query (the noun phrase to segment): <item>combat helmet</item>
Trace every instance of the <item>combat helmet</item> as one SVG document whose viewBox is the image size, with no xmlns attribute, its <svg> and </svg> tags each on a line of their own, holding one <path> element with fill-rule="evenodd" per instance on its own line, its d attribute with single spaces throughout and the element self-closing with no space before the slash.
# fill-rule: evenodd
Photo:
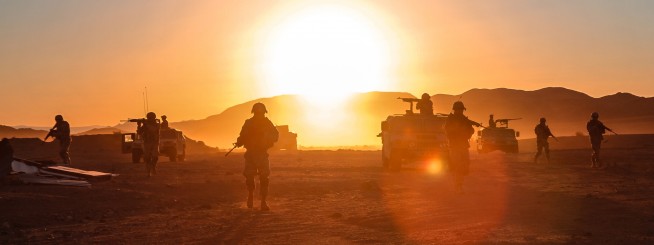
<svg viewBox="0 0 654 245">
<path fill-rule="evenodd" d="M 149 112 L 146 114 L 146 118 L 151 120 L 156 119 L 156 114 L 153 112 Z"/>
<path fill-rule="evenodd" d="M 591 118 L 596 119 L 599 117 L 599 113 L 598 112 L 594 112 L 591 114 Z"/>
<path fill-rule="evenodd" d="M 421 99 L 425 100 L 429 100 L 430 98 L 429 94 L 427 93 L 423 93 L 421 97 Z"/>
<path fill-rule="evenodd" d="M 266 113 L 268 112 L 265 105 L 263 103 L 259 102 L 258 102 L 254 104 L 251 110 L 251 113 L 255 113 L 255 111 L 259 111 L 260 110 L 264 112 L 262 113 Z"/>
<path fill-rule="evenodd" d="M 58 121 L 63 121 L 63 116 L 61 115 L 56 115 L 55 117 L 55 121 L 60 122 Z"/>
<path fill-rule="evenodd" d="M 455 101 L 453 105 L 452 110 L 466 110 L 466 109 L 462 101 Z"/>
<path fill-rule="evenodd" d="M 540 122 L 542 123 L 546 122 L 546 118 L 542 117 L 541 119 L 540 117 Z"/>
</svg>

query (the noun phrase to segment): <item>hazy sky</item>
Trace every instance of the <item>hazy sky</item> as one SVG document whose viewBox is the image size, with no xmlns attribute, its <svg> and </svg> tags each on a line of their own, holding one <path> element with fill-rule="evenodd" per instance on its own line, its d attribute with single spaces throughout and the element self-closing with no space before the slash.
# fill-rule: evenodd
<svg viewBox="0 0 654 245">
<path fill-rule="evenodd" d="M 122 118 L 143 116 L 143 90 L 147 85 L 150 110 L 168 115 L 171 121 L 198 119 L 217 113 L 232 105 L 260 97 L 274 95 L 257 75 L 263 37 L 274 32 L 276 26 L 284 25 L 285 17 L 317 4 L 343 5 L 362 13 L 393 47 L 393 65 L 389 70 L 391 84 L 377 90 L 458 94 L 472 88 L 490 88 L 505 87 L 530 90 L 552 86 L 566 87 L 597 96 L 626 92 L 649 97 L 654 96 L 654 1 L 549 0 L 480 1 L 277 1 L 265 0 L 237 1 L 95 0 L 23 1 L 0 0 L 0 125 L 51 125 L 55 114 L 62 114 L 76 125 L 114 125 Z"/>
</svg>

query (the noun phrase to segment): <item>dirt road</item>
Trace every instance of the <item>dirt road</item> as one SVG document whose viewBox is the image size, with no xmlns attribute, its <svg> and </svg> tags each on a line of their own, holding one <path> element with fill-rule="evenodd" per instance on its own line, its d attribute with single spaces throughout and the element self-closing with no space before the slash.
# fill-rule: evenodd
<svg viewBox="0 0 654 245">
<path fill-rule="evenodd" d="M 227 158 L 218 153 L 192 156 L 184 163 L 161 162 L 157 176 L 147 179 L 142 164 L 131 164 L 128 156 L 104 154 L 79 154 L 72 159 L 79 168 L 111 172 L 120 175 L 111 181 L 95 183 L 91 188 L 13 185 L 0 188 L 0 243 L 71 243 L 152 244 L 328 244 L 377 243 L 410 244 L 438 243 L 456 244 L 479 243 L 610 243 L 617 244 L 654 243 L 654 154 L 651 149 L 637 150 L 613 149 L 605 154 L 605 161 L 619 165 L 603 169 L 589 169 L 587 161 L 590 154 L 586 151 L 553 151 L 553 163 L 531 163 L 531 154 L 507 155 L 496 153 L 479 156 L 473 154 L 471 173 L 466 182 L 464 194 L 454 192 L 450 177 L 437 165 L 424 166 L 417 164 L 407 166 L 398 173 L 382 171 L 379 151 L 302 151 L 295 154 L 278 154 L 271 157 L 272 166 L 270 212 L 263 212 L 245 207 L 245 188 L 241 174 L 242 154 L 234 154 Z"/>
</svg>

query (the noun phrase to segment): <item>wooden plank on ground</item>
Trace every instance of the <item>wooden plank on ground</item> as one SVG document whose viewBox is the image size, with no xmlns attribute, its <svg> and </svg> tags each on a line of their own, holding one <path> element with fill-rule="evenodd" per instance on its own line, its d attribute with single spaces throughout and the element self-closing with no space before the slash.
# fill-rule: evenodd
<svg viewBox="0 0 654 245">
<path fill-rule="evenodd" d="M 69 167 L 63 166 L 53 166 L 47 167 L 41 169 L 41 173 L 52 174 L 70 176 L 81 178 L 91 181 L 99 181 L 108 180 L 113 176 L 109 173 L 100 172 L 96 171 L 88 171 Z"/>
</svg>

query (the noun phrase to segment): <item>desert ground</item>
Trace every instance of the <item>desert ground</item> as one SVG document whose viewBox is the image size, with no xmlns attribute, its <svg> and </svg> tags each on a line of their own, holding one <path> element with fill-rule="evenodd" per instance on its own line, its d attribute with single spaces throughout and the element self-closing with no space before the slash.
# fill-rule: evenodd
<svg viewBox="0 0 654 245">
<path fill-rule="evenodd" d="M 94 183 L 91 188 L 62 186 L 10 184 L 0 187 L 0 244 L 85 244 L 92 243 L 115 244 L 356 244 L 360 243 L 387 244 L 446 244 L 507 243 L 550 244 L 554 243 L 637 244 L 654 243 L 654 152 L 651 148 L 625 149 L 606 149 L 603 160 L 611 166 L 601 169 L 589 169 L 589 150 L 553 150 L 551 164 L 544 160 L 534 165 L 531 152 L 510 155 L 497 152 L 483 155 L 472 154 L 471 172 L 466 181 L 463 193 L 455 192 L 449 175 L 439 165 L 429 166 L 419 163 L 405 165 L 400 172 L 385 171 L 381 166 L 380 151 L 360 151 L 348 150 L 281 152 L 272 154 L 270 158 L 272 169 L 269 204 L 272 211 L 259 212 L 257 199 L 253 210 L 245 206 L 246 192 L 242 175 L 243 153 L 237 152 L 225 158 L 223 152 L 190 153 L 186 162 L 169 162 L 162 157 L 156 177 L 146 178 L 143 164 L 130 163 L 130 156 L 104 151 L 73 151 L 73 167 L 119 174 L 111 180 Z"/>
</svg>

